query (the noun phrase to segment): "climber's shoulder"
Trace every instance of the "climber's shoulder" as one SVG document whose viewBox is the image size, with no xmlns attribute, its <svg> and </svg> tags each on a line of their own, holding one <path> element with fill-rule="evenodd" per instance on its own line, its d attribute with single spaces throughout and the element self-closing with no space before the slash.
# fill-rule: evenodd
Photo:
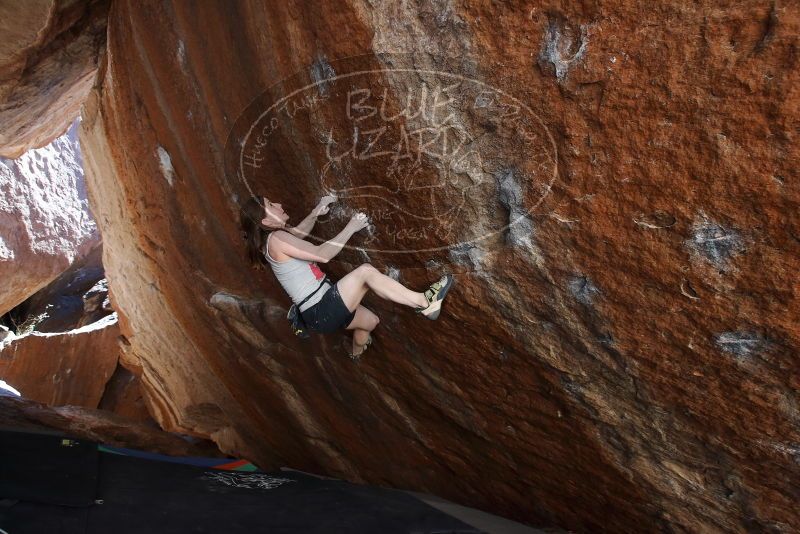
<svg viewBox="0 0 800 534">
<path fill-rule="evenodd" d="M 270 236 L 271 235 L 276 239 L 281 239 L 281 238 L 291 234 L 287 231 L 282 229 L 277 229 L 279 230 L 274 230 L 270 232 Z"/>
<path fill-rule="evenodd" d="M 271 232 L 272 238 L 269 242 L 274 243 L 279 247 L 283 247 L 287 244 L 294 244 L 300 238 L 298 238 L 290 232 L 286 230 L 281 229 L 279 230 L 275 230 Z"/>
<path fill-rule="evenodd" d="M 308 261 L 327 262 L 327 259 L 320 253 L 319 246 L 294 235 L 290 231 L 282 230 L 273 231 L 273 237 L 270 241 L 270 254 L 272 254 L 272 242 L 275 242 L 277 252 L 290 258 L 295 258 Z"/>
<path fill-rule="evenodd" d="M 275 230 L 270 233 L 271 237 L 268 241 L 268 253 L 278 262 L 286 261 L 292 257 L 287 254 L 287 245 L 290 245 L 292 238 L 295 238 L 291 234 L 283 230 Z"/>
<path fill-rule="evenodd" d="M 289 256 L 292 256 L 291 251 L 296 248 L 305 249 L 315 246 L 314 245 L 297 236 L 292 230 L 280 229 L 272 232 L 273 237 L 270 240 L 270 251 L 272 250 L 273 242 L 277 251 L 281 252 Z"/>
</svg>

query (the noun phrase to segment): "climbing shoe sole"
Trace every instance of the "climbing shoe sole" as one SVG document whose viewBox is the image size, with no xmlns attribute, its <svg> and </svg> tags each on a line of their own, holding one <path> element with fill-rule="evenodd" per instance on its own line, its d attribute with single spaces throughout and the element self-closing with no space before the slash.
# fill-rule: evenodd
<svg viewBox="0 0 800 534">
<path fill-rule="evenodd" d="M 437 282 L 440 286 L 439 290 L 433 295 L 433 299 L 430 303 L 429 306 L 423 309 L 417 309 L 416 312 L 421 314 L 431 320 L 436 320 L 440 313 L 443 300 L 454 283 L 454 277 L 450 274 L 446 274 Z"/>
</svg>

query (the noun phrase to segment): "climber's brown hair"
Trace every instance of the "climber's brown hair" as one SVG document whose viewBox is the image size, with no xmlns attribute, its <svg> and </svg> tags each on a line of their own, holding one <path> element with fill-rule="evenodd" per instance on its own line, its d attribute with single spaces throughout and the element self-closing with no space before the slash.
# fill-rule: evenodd
<svg viewBox="0 0 800 534">
<path fill-rule="evenodd" d="M 246 244 L 247 255 L 250 263 L 255 269 L 264 269 L 268 264 L 263 252 L 266 241 L 268 230 L 261 223 L 265 213 L 264 207 L 258 199 L 254 197 L 250 197 L 241 208 L 240 213 L 240 224 Z"/>
</svg>

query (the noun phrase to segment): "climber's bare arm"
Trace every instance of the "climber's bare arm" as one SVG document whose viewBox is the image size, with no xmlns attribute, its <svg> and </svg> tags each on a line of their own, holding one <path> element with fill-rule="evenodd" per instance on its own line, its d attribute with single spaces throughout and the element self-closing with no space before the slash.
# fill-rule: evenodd
<svg viewBox="0 0 800 534">
<path fill-rule="evenodd" d="M 316 207 L 302 222 L 295 226 L 285 228 L 285 230 L 301 240 L 308 236 L 316 223 L 317 218 Z"/>
<path fill-rule="evenodd" d="M 353 234 L 365 227 L 369 223 L 367 218 L 354 215 L 342 231 L 333 238 L 320 245 L 316 245 L 297 237 L 286 231 L 275 231 L 276 245 L 279 252 L 290 257 L 311 261 L 326 263 L 338 254 Z"/>
<path fill-rule="evenodd" d="M 329 209 L 328 205 L 335 201 L 337 198 L 331 195 L 326 195 L 320 200 L 318 204 L 304 220 L 299 224 L 293 227 L 286 228 L 287 231 L 300 239 L 303 239 L 309 235 L 315 224 L 318 217 L 327 213 L 328 213 Z"/>
</svg>

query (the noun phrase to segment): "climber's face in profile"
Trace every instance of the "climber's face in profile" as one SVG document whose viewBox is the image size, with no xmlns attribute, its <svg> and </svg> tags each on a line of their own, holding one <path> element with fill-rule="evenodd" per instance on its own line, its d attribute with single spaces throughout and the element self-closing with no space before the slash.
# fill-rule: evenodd
<svg viewBox="0 0 800 534">
<path fill-rule="evenodd" d="M 282 204 L 270 202 L 266 197 L 263 197 L 264 209 L 265 207 L 264 217 L 261 222 L 265 226 L 272 228 L 281 228 L 285 226 L 285 224 L 289 217 L 284 211 L 281 205 Z"/>
</svg>

